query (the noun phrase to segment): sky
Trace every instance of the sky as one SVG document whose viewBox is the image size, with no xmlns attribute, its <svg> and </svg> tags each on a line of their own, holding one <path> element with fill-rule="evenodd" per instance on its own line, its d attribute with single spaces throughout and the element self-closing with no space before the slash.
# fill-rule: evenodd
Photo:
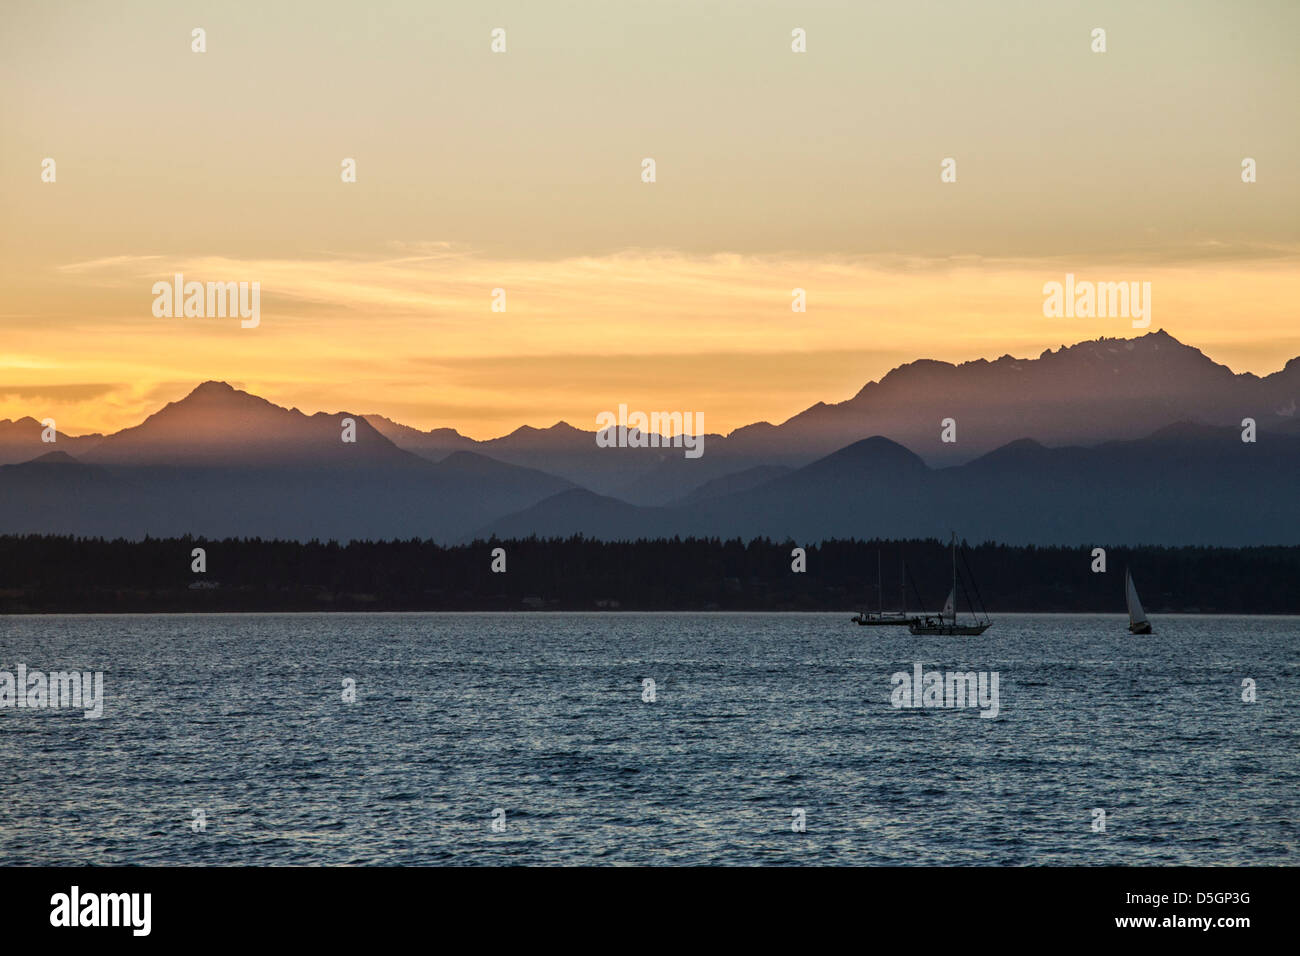
<svg viewBox="0 0 1300 956">
<path fill-rule="evenodd" d="M 590 430 L 599 411 L 631 407 L 702 412 L 709 432 L 785 418 L 818 401 L 840 401 L 907 360 L 1025 357 L 1084 339 L 1164 330 L 1237 370 L 1267 375 L 1300 353 L 1300 57 L 1300 6 L 1291 2 L 738 2 L 172 2 L 78 3 L 5 0 L 0 26 L 0 417 L 53 417 L 67 434 L 124 428 L 211 378 L 308 411 L 379 413 L 422 428 L 450 426 L 479 439 L 563 419 Z M 247 330 L 228 317 L 155 317 L 153 285 L 180 272 L 189 280 L 260 282 L 260 324 Z M 1086 281 L 1151 282 L 1151 326 L 1135 330 L 1127 317 L 1045 317 L 1043 285 L 1069 274 Z M 1242 183 L 1243 158 L 1255 159 L 1257 182 Z M 806 30 L 806 53 L 791 51 L 793 29 Z M 956 160 L 956 182 L 941 182 L 943 159 Z M 341 181 L 343 159 L 356 160 L 356 182 Z M 807 311 L 791 311 L 793 289 L 805 289 Z M 193 28 L 205 30 L 206 53 L 192 52 Z M 642 182 L 642 159 L 655 159 L 655 182 Z M 1093 52 L 1093 29 L 1106 30 L 1106 52 Z M 505 53 L 490 49 L 496 27 L 505 29 Z M 493 289 L 505 289 L 505 312 L 492 311 Z M 55 182 L 41 181 L 44 159 L 55 160 Z"/>
</svg>

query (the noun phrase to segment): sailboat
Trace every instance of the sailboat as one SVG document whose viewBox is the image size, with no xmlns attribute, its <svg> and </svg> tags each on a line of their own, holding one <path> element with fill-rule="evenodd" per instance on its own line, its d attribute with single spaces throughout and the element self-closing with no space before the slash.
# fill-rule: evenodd
<svg viewBox="0 0 1300 956">
<path fill-rule="evenodd" d="M 873 612 L 864 610 L 860 611 L 851 618 L 851 622 L 861 625 L 871 626 L 894 625 L 907 625 L 910 620 L 906 612 L 905 584 L 903 585 L 902 602 L 903 611 L 895 612 L 884 612 L 883 607 L 883 591 L 881 579 L 881 558 L 878 550 L 878 576 L 877 587 L 879 598 L 879 611 Z M 905 582 L 905 563 L 900 580 Z"/>
<path fill-rule="evenodd" d="M 1126 595 L 1128 611 L 1130 620 L 1129 627 L 1130 632 L 1134 634 L 1152 634 L 1152 627 L 1146 616 L 1137 594 L 1131 575 L 1126 567 Z"/>
<path fill-rule="evenodd" d="M 938 618 L 927 615 L 923 618 L 917 618 L 909 623 L 909 631 L 914 635 L 969 636 L 982 634 L 992 623 L 985 612 L 985 620 L 980 620 L 975 617 L 973 603 L 971 608 L 973 620 L 964 624 L 958 623 L 956 606 L 957 598 L 956 537 L 953 532 L 952 541 L 952 589 Z"/>
</svg>

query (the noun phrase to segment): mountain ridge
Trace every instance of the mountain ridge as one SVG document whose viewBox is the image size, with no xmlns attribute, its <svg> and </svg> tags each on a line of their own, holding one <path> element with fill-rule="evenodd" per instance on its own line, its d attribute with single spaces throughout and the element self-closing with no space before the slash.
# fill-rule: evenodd
<svg viewBox="0 0 1300 956">
<path fill-rule="evenodd" d="M 597 435 L 561 420 L 543 428 L 524 424 L 501 436 L 477 441 L 446 425 L 424 431 L 376 414 L 308 412 L 285 407 L 213 378 L 134 425 L 106 435 L 71 436 L 59 433 L 54 444 L 40 442 L 43 427 L 33 416 L 0 423 L 0 464 L 18 463 L 59 448 L 88 463 L 147 466 L 260 467 L 416 467 L 416 460 L 436 464 L 461 451 L 537 472 L 641 506 L 664 506 L 680 501 L 707 484 L 757 469 L 797 469 L 873 435 L 890 439 L 933 467 L 961 465 L 1026 438 L 1046 447 L 1088 447 L 1149 436 L 1168 425 L 1191 419 L 1209 427 L 1237 426 L 1245 416 L 1256 418 L 1260 432 L 1300 433 L 1300 356 L 1267 376 L 1235 372 L 1161 329 L 1130 339 L 1102 337 L 1043 351 L 1038 358 L 978 358 L 956 364 L 925 358 L 899 365 L 840 403 L 817 402 L 778 424 L 759 420 L 723 435 L 705 434 L 703 457 L 689 460 L 676 448 L 598 447 Z M 340 441 L 344 418 L 353 418 L 356 442 Z M 941 423 L 952 419 L 957 441 L 943 441 Z"/>
<path fill-rule="evenodd" d="M 622 502 L 597 510 L 570 496 L 552 496 L 477 530 L 480 537 L 525 538 L 530 528 L 553 537 L 581 536 L 602 540 L 685 537 L 793 540 L 804 544 L 838 538 L 943 538 L 952 529 L 975 540 L 997 541 L 1010 545 L 1072 546 L 1101 541 L 1137 545 L 1288 545 L 1300 542 L 1300 497 L 1295 494 L 1295 476 L 1300 473 L 1300 436 L 1275 435 L 1254 443 L 1242 442 L 1239 430 L 1181 422 L 1140 439 L 1107 442 L 1094 447 L 1070 446 L 1050 448 L 1031 439 L 1018 440 L 962 465 L 932 467 L 898 444 L 879 436 L 863 440 L 791 472 L 751 487 L 702 501 L 687 499 L 676 507 L 651 509 Z"/>
</svg>

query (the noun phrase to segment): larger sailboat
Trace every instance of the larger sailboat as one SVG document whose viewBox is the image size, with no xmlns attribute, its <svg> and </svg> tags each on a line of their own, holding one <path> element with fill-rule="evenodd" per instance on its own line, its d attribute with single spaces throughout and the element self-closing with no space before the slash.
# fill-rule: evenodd
<svg viewBox="0 0 1300 956">
<path fill-rule="evenodd" d="M 1131 575 L 1126 567 L 1126 594 L 1127 606 L 1130 620 L 1129 629 L 1132 634 L 1152 634 L 1152 627 L 1146 616 L 1137 594 Z"/>
<path fill-rule="evenodd" d="M 992 625 L 985 612 L 983 621 L 976 616 L 974 605 L 968 594 L 967 599 L 972 611 L 972 620 L 968 623 L 958 623 L 956 606 L 958 582 L 957 569 L 957 548 L 955 532 L 952 538 L 952 589 L 944 606 L 937 619 L 928 615 L 923 618 L 918 618 L 909 623 L 909 630 L 913 635 L 972 636 L 981 634 Z M 967 567 L 968 576 L 973 579 Z"/>
</svg>

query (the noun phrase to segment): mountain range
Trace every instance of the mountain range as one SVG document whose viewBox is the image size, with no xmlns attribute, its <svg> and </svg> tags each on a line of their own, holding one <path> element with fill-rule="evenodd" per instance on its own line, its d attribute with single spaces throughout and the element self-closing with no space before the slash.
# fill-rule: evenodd
<svg viewBox="0 0 1300 956">
<path fill-rule="evenodd" d="M 475 537 L 581 534 L 608 539 L 670 536 L 773 537 L 808 542 L 831 537 L 941 537 L 952 527 L 970 539 L 1015 543 L 1290 544 L 1300 541 L 1300 414 L 1300 358 L 1267 377 L 1238 374 L 1161 331 L 1133 339 L 1101 339 L 1042 353 L 1039 358 L 947 363 L 922 360 L 899 367 L 840 404 L 818 403 L 777 426 L 763 421 L 704 439 L 704 456 L 687 459 L 680 448 L 599 447 L 596 434 L 562 422 L 478 442 L 448 427 L 421 431 L 376 414 L 301 413 L 219 382 L 206 382 L 136 425 L 108 435 L 58 436 L 46 444 L 37 418 L 0 421 L 0 533 L 59 533 L 128 537 L 179 535 L 357 539 L 421 537 L 450 543 Z M 1241 421 L 1256 420 L 1257 442 L 1242 442 Z M 941 420 L 956 420 L 956 442 L 941 441 Z M 341 440 L 348 417 L 354 441 Z"/>
</svg>

